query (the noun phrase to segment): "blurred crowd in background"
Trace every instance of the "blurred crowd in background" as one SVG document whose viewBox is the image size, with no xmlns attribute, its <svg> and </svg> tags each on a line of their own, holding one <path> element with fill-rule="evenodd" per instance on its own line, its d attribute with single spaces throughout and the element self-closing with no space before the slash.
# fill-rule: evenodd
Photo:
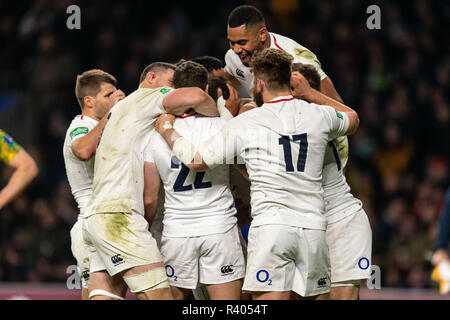
<svg viewBox="0 0 450 320">
<path fill-rule="evenodd" d="M 139 75 L 145 66 L 157 60 L 172 62 L 207 54 L 223 59 L 227 49 L 226 24 L 228 14 L 237 4 L 251 4 L 263 11 L 269 31 L 288 36 L 314 52 L 346 104 L 358 111 L 361 122 L 358 132 L 350 138 L 350 158 L 346 174 L 354 194 L 362 200 L 373 230 L 373 263 L 381 268 L 381 287 L 431 288 L 436 285 L 430 281 L 431 266 L 429 259 L 434 247 L 439 213 L 449 181 L 450 129 L 450 54 L 448 37 L 450 24 L 450 3 L 446 1 L 424 1 L 290 0 L 210 2 L 94 1 L 39 0 L 34 2 L 6 1 L 0 3 L 0 126 L 31 154 L 40 167 L 40 174 L 24 194 L 0 212 L 0 282 L 65 282 L 67 278 L 66 267 L 76 263 L 71 253 L 69 232 L 78 214 L 66 177 L 62 153 L 65 132 L 72 118 L 81 112 L 74 93 L 76 75 L 92 68 L 101 68 L 118 78 L 118 87 L 128 94 L 137 88 Z M 81 30 L 68 30 L 66 7 L 75 3 L 81 7 Z M 368 30 L 366 8 L 371 4 L 378 4 L 381 10 L 381 30 Z M 11 171 L 3 165 L 0 172 L 0 186 L 5 184 Z"/>
</svg>

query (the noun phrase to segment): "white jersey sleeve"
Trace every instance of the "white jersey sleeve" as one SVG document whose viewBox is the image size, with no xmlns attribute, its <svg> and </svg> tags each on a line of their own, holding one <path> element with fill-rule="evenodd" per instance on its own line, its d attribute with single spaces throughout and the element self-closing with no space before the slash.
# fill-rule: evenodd
<svg viewBox="0 0 450 320">
<path fill-rule="evenodd" d="M 242 117 L 235 117 L 227 122 L 225 126 L 216 134 L 199 147 L 199 151 L 204 161 L 208 166 L 210 168 L 214 168 L 219 165 L 226 164 L 233 164 L 236 156 L 242 153 L 243 139 L 243 129 Z"/>
<path fill-rule="evenodd" d="M 348 129 L 349 125 L 349 119 L 347 115 L 338 111 L 330 106 L 316 105 L 323 114 L 325 120 L 329 127 L 329 139 L 330 141 L 338 137 L 344 136 Z"/>
<path fill-rule="evenodd" d="M 322 70 L 320 62 L 315 54 L 307 48 L 299 44 L 295 41 L 291 39 L 281 35 L 273 33 L 270 33 L 271 39 L 271 48 L 276 48 L 284 51 L 290 54 L 294 57 L 294 62 L 312 65 L 317 71 L 319 75 L 321 80 L 327 77 L 324 71 Z"/>
<path fill-rule="evenodd" d="M 84 216 L 87 207 L 92 195 L 92 189 L 94 169 L 94 157 L 86 161 L 82 161 L 73 154 L 72 147 L 72 143 L 78 139 L 89 133 L 97 124 L 99 122 L 86 116 L 79 116 L 74 117 L 66 133 L 63 149 L 63 153 L 67 177 L 74 197 L 80 210 L 80 217 Z"/>
</svg>

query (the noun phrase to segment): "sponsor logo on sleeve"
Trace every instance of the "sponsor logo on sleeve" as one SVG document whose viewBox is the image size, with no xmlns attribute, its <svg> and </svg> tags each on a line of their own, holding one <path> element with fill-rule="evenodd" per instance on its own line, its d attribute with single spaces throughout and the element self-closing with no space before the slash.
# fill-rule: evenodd
<svg viewBox="0 0 450 320">
<path fill-rule="evenodd" d="M 70 134 L 71 139 L 72 139 L 76 136 L 82 134 L 87 134 L 89 131 L 88 127 L 78 127 L 74 129 Z"/>
<path fill-rule="evenodd" d="M 165 94 L 171 91 L 171 89 L 167 88 L 163 88 L 159 91 L 163 94 Z"/>
<path fill-rule="evenodd" d="M 339 111 L 335 110 L 336 114 L 339 119 L 343 120 L 343 116 Z"/>
</svg>

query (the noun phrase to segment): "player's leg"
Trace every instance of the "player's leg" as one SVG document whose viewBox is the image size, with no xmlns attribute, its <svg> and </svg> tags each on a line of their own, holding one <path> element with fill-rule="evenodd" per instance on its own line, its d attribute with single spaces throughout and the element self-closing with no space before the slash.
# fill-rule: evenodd
<svg viewBox="0 0 450 320">
<path fill-rule="evenodd" d="M 129 213 L 101 213 L 90 216 L 85 224 L 86 230 L 106 269 L 111 276 L 120 274 L 132 293 L 136 294 L 138 298 L 159 299 L 164 299 L 172 297 L 169 287 L 164 267 L 163 260 L 156 243 L 148 229 L 148 224 L 143 215 L 135 212 Z"/>
<path fill-rule="evenodd" d="M 330 261 L 328 248 L 326 241 L 325 231 L 321 230 L 301 228 L 297 228 L 297 242 L 298 248 L 296 253 L 295 262 L 294 283 L 292 291 L 297 295 L 295 298 L 305 300 L 322 300 L 329 299 L 330 285 Z"/>
<path fill-rule="evenodd" d="M 196 288 L 192 290 L 193 296 L 195 300 L 211 300 L 210 296 L 206 288 L 203 284 L 198 284 Z"/>
<path fill-rule="evenodd" d="M 193 290 L 189 289 L 181 288 L 172 286 L 170 287 L 174 300 L 194 300 L 195 298 L 193 292 Z"/>
<path fill-rule="evenodd" d="M 239 279 L 230 282 L 219 284 L 214 284 L 206 285 L 209 295 L 211 300 L 241 300 L 241 290 L 243 283 L 243 279 Z"/>
<path fill-rule="evenodd" d="M 73 255 L 77 262 L 77 269 L 79 274 L 81 278 L 81 283 L 82 287 L 81 290 L 82 296 L 82 300 L 88 300 L 89 292 L 88 286 L 89 286 L 89 256 L 88 250 L 85 243 L 84 243 L 82 231 L 82 220 L 78 220 L 73 226 L 70 232 L 71 242 L 71 250 Z"/>
<path fill-rule="evenodd" d="M 190 300 L 195 298 L 192 291 L 196 289 L 198 281 L 198 249 L 195 240 L 196 237 L 168 237 L 162 234 L 161 241 L 161 251 L 165 264 L 165 269 L 168 279 L 173 297 L 177 300 Z"/>
<path fill-rule="evenodd" d="M 357 300 L 359 297 L 360 284 L 361 280 L 370 278 L 371 268 L 370 269 L 372 239 L 372 235 L 369 221 L 365 212 L 362 209 L 357 212 L 338 221 L 329 224 L 326 233 L 326 238 L 329 249 L 331 268 L 331 284 L 330 299 L 345 300 Z"/>
<path fill-rule="evenodd" d="M 359 298 L 360 286 L 360 280 L 356 280 L 352 281 L 346 281 L 334 283 L 332 283 L 332 285 L 330 293 L 330 299 L 335 300 L 358 300 Z"/>
<path fill-rule="evenodd" d="M 89 229 L 89 220 L 85 219 L 82 223 L 83 244 L 88 253 L 88 257 L 83 261 L 89 263 L 89 270 L 84 270 L 82 273 L 82 279 L 88 279 L 87 285 L 84 291 L 82 291 L 83 299 L 100 300 L 123 300 L 126 294 L 127 286 L 120 277 L 112 277 L 107 273 L 105 265 L 91 240 Z M 87 273 L 87 278 L 86 275 L 87 271 L 91 273 Z"/>
<path fill-rule="evenodd" d="M 123 300 L 126 294 L 127 286 L 119 275 L 116 275 L 112 277 L 108 274 L 106 270 L 101 271 L 95 271 L 90 274 L 90 283 L 89 294 L 88 296 L 90 300 Z"/>
<path fill-rule="evenodd" d="M 236 225 L 225 232 L 202 236 L 196 238 L 200 253 L 199 263 L 200 277 L 200 282 L 206 286 L 211 300 L 239 300 L 241 297 L 241 290 L 245 273 L 245 263 L 243 251 L 239 236 L 239 227 Z"/>
<path fill-rule="evenodd" d="M 277 292 L 273 291 L 275 292 L 253 292 L 251 293 L 253 300 L 290 300 L 291 298 L 291 291 L 283 291 Z"/>
<path fill-rule="evenodd" d="M 123 279 L 130 289 L 132 293 L 134 293 L 139 300 L 172 300 L 173 296 L 168 284 L 167 277 L 164 268 L 164 264 L 162 261 L 156 263 L 133 267 L 123 272 L 122 273 Z"/>
<path fill-rule="evenodd" d="M 295 254 L 298 250 L 298 240 L 297 229 L 299 228 L 283 225 L 264 225 L 260 226 L 251 226 L 249 234 L 247 265 L 243 288 L 243 292 L 251 292 L 253 299 L 282 299 L 286 300 L 290 298 L 290 293 L 294 285 L 295 267 Z"/>
</svg>

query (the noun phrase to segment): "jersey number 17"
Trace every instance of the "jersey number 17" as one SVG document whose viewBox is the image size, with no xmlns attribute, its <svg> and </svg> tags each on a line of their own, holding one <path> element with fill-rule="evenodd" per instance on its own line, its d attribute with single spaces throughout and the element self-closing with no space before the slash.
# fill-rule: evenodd
<svg viewBox="0 0 450 320">
<path fill-rule="evenodd" d="M 279 139 L 279 144 L 283 147 L 285 163 L 287 172 L 295 172 L 292 158 L 291 141 L 299 141 L 299 152 L 297 162 L 297 172 L 304 172 L 305 168 L 306 159 L 308 150 L 308 146 L 307 133 L 302 133 L 304 134 L 300 134 L 289 136 L 281 136 Z"/>
</svg>

